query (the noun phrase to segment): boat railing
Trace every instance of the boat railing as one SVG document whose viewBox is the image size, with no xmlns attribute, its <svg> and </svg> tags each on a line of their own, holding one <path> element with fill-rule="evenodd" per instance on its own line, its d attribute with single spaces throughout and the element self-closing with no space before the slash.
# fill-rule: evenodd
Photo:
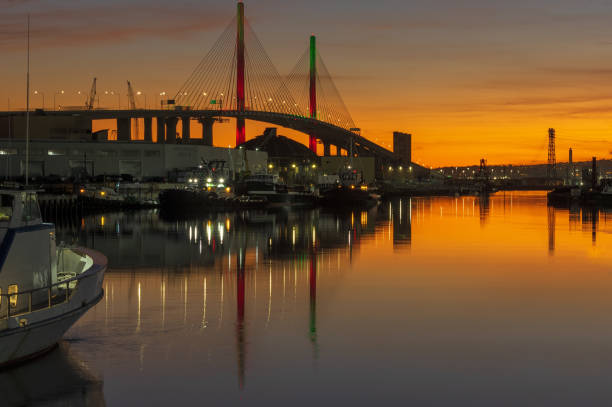
<svg viewBox="0 0 612 407">
<path fill-rule="evenodd" d="M 83 272 L 74 274 L 57 273 L 61 280 L 48 286 L 29 290 L 14 292 L 0 293 L 0 320 L 7 320 L 11 318 L 29 314 L 33 312 L 50 309 L 69 302 L 76 292 L 81 282 L 87 279 L 97 277 L 97 273 L 83 273 L 86 270 L 82 270 Z M 65 259 L 64 252 L 72 249 L 65 248 L 59 251 L 58 262 L 58 270 Z M 93 262 L 87 261 L 88 265 Z M 2 329 L 0 324 L 0 332 Z"/>
</svg>

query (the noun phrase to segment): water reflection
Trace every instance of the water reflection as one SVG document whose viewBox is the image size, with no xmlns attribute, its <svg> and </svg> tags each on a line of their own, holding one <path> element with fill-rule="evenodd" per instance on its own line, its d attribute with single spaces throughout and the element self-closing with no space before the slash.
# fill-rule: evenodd
<svg viewBox="0 0 612 407">
<path fill-rule="evenodd" d="M 553 207 L 548 207 L 548 246 L 549 254 L 553 256 L 555 249 L 555 239 L 556 217 L 556 209 Z"/>
<path fill-rule="evenodd" d="M 392 383 L 406 371 L 419 365 L 426 371 L 441 352 L 451 352 L 448 347 L 435 348 L 440 338 L 455 337 L 464 325 L 474 327 L 454 346 L 477 359 L 479 355 L 467 345 L 490 317 L 487 310 L 497 308 L 505 310 L 508 321 L 501 327 L 519 327 L 535 314 L 507 315 L 518 310 L 514 297 L 503 290 L 530 284 L 539 277 L 531 271 L 554 270 L 554 257 L 562 255 L 569 267 L 591 270 L 599 261 L 610 265 L 612 229 L 609 211 L 547 208 L 545 195 L 501 193 L 489 197 L 425 198 L 399 199 L 366 211 L 340 212 L 313 211 L 225 213 L 191 220 L 162 221 L 154 211 L 90 217 L 57 231 L 61 241 L 75 240 L 107 253 L 111 266 L 105 281 L 106 298 L 69 333 L 69 338 L 99 337 L 100 349 L 87 360 L 114 384 L 111 389 L 121 388 L 115 376 L 120 375 L 133 392 L 148 390 L 157 404 L 185 402 L 205 388 L 211 401 L 235 402 L 236 389 L 248 399 L 262 402 L 275 391 L 271 383 L 284 383 L 289 393 L 301 384 L 325 389 L 329 393 L 348 394 L 348 387 L 326 388 L 316 376 L 335 382 L 342 376 L 362 384 L 353 390 L 357 396 L 367 390 L 361 378 L 386 381 L 385 394 L 404 394 Z M 108 389 L 106 396 L 108 403 L 130 402 L 125 393 Z M 536 302 L 565 306 L 563 295 Z M 496 336 L 491 330 L 489 343 L 501 343 L 516 334 Z M 539 285 L 532 291 L 520 291 L 521 304 L 532 292 L 542 296 Z M 150 382 L 163 383 L 164 392 L 151 388 Z M 431 357 L 429 361 L 420 359 L 418 349 Z M 503 312 L 494 319 L 504 322 Z M 492 289 L 503 295 L 490 296 Z M 417 368 L 412 377 L 421 377 Z"/>
<path fill-rule="evenodd" d="M 101 406 L 106 406 L 103 391 L 103 383 L 100 379 L 93 375 L 71 350 L 69 344 L 64 342 L 56 349 L 35 361 L 10 369 L 0 371 L 0 405 L 7 407 L 16 406 Z"/>
</svg>

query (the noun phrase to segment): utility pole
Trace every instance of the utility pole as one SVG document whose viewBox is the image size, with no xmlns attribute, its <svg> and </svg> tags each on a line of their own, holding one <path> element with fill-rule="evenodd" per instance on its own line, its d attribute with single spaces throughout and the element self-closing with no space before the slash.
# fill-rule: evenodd
<svg viewBox="0 0 612 407">
<path fill-rule="evenodd" d="M 27 20 L 27 80 L 26 111 L 26 148 L 25 171 L 25 185 L 28 186 L 29 184 L 29 147 L 30 125 L 29 113 L 30 113 L 29 107 L 30 89 L 30 16 L 28 13 Z"/>
</svg>

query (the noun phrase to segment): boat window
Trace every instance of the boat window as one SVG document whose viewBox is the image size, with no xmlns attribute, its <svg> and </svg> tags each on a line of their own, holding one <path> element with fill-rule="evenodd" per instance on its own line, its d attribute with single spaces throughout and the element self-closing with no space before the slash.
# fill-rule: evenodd
<svg viewBox="0 0 612 407">
<path fill-rule="evenodd" d="M 13 199 L 14 199 L 13 195 L 5 194 L 0 194 L 0 221 L 10 221 L 12 216 L 13 208 Z"/>
<path fill-rule="evenodd" d="M 18 298 L 18 294 L 17 296 L 18 290 L 18 285 L 9 285 L 8 288 L 8 294 L 10 295 L 9 299 L 10 303 L 10 306 L 14 308 L 15 307 L 17 306 Z"/>
<path fill-rule="evenodd" d="M 38 219 L 41 217 L 40 210 L 35 194 L 29 193 L 26 197 L 26 201 L 24 206 L 23 217 L 23 221 L 30 221 Z"/>
</svg>

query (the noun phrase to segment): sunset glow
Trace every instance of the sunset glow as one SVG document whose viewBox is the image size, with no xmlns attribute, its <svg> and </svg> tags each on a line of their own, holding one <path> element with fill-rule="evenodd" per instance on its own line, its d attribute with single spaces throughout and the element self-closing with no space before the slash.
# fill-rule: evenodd
<svg viewBox="0 0 612 407">
<path fill-rule="evenodd" d="M 574 159 L 609 158 L 612 153 L 611 112 L 612 98 L 606 84 L 612 65 L 609 19 L 612 5 L 601 3 L 579 4 L 565 1 L 553 3 L 542 0 L 494 4 L 481 0 L 471 0 L 460 5 L 448 0 L 401 2 L 388 0 L 378 4 L 363 4 L 317 1 L 298 4 L 274 1 L 247 2 L 247 16 L 279 72 L 287 75 L 307 45 L 310 34 L 316 32 L 319 49 L 356 124 L 362 129 L 362 135 L 388 148 L 392 143 L 392 132 L 398 130 L 414 134 L 414 160 L 429 166 L 474 164 L 484 156 L 490 164 L 546 162 L 546 129 L 557 128 L 559 152 L 574 147 Z M 44 93 L 46 107 L 51 109 L 55 95 L 57 105 L 68 106 L 82 105 L 93 76 L 99 79 L 99 90 L 113 91 L 113 95 L 100 92 L 99 106 L 127 105 L 125 83 L 129 78 L 139 92 L 138 104 L 157 107 L 162 91 L 173 96 L 235 14 L 234 3 L 182 2 L 175 6 L 164 2 L 131 2 L 126 7 L 116 2 L 81 1 L 77 3 L 61 1 L 5 1 L 0 23 L 5 28 L 0 35 L 3 74 L 0 79 L 2 109 L 25 107 L 25 13 L 32 13 L 32 88 L 40 93 L 31 97 L 32 107 L 41 107 Z M 235 124 L 215 125 L 215 144 L 221 146 L 234 144 Z M 247 140 L 260 134 L 266 124 L 246 123 Z M 281 131 L 308 145 L 307 136 Z M 96 123 L 95 128 L 112 128 L 113 123 Z M 200 125 L 193 123 L 193 136 L 200 134 Z"/>
</svg>

